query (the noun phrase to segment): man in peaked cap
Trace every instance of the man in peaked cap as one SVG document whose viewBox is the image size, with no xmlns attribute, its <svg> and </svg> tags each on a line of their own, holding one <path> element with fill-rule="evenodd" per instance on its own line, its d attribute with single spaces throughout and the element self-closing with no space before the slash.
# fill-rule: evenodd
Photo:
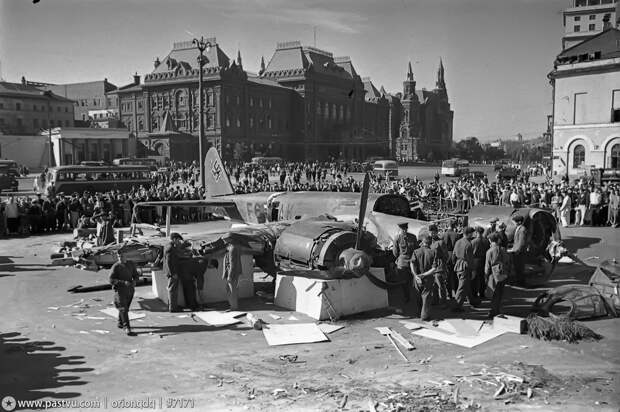
<svg viewBox="0 0 620 412">
<path fill-rule="evenodd" d="M 397 289 L 393 289 L 392 300 L 402 311 L 414 304 L 412 299 L 415 292 L 413 288 L 413 280 L 410 268 L 410 262 L 412 253 L 418 246 L 418 244 L 416 236 L 408 232 L 408 222 L 402 222 L 398 224 L 399 232 L 393 242 L 393 253 L 396 259 L 396 265 L 397 279 L 394 280 L 399 283 L 404 283 L 402 293 Z"/>
<path fill-rule="evenodd" d="M 474 307 L 478 306 L 480 302 L 473 296 L 471 285 L 471 276 L 473 264 L 473 248 L 471 242 L 474 232 L 473 227 L 466 227 L 463 233 L 463 237 L 456 242 L 454 249 L 454 255 L 456 262 L 454 268 L 458 281 L 458 285 L 455 298 L 456 304 L 454 311 L 459 312 L 463 311 L 462 305 L 467 297 L 470 305 Z"/>
<path fill-rule="evenodd" d="M 490 226 L 484 230 L 484 237 L 487 238 L 493 233 L 497 231 L 497 225 L 499 221 L 499 218 L 495 217 L 490 220 Z"/>
<path fill-rule="evenodd" d="M 180 257 L 180 251 L 181 243 L 183 240 L 182 236 L 176 232 L 172 232 L 170 235 L 170 242 L 164 247 L 163 266 L 164 273 L 168 279 L 168 283 L 167 287 L 168 293 L 168 304 L 170 312 L 179 312 L 180 310 L 177 302 L 178 294 L 179 278 L 181 266 Z"/>
</svg>

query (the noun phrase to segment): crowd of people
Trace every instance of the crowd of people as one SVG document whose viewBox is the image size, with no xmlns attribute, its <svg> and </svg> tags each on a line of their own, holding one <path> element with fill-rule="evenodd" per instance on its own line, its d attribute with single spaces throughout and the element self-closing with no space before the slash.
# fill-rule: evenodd
<svg viewBox="0 0 620 412">
<path fill-rule="evenodd" d="M 411 202 L 420 201 L 429 209 L 465 212 L 475 205 L 497 205 L 517 207 L 533 206 L 551 209 L 562 226 L 577 225 L 608 226 L 617 227 L 620 223 L 618 213 L 620 206 L 620 186 L 615 184 L 600 185 L 583 178 L 571 184 L 566 179 L 559 183 L 530 179 L 527 173 L 509 181 L 490 182 L 487 177 L 465 176 L 442 182 L 438 172 L 432 182 L 424 182 L 415 177 L 390 179 L 380 174 L 371 174 L 371 191 L 378 193 L 396 193 L 407 197 Z M 131 222 L 133 205 L 137 202 L 164 200 L 194 200 L 204 198 L 206 192 L 195 183 L 200 179 L 196 163 L 176 163 L 157 173 L 150 188 L 140 187 L 124 193 L 120 192 L 57 194 L 48 198 L 43 196 L 10 196 L 0 203 L 0 236 L 36 234 L 74 229 L 80 226 L 97 225 L 91 218 L 103 212 L 111 213 L 115 226 L 126 226 Z M 230 164 L 225 165 L 236 193 L 252 193 L 262 191 L 307 191 L 360 192 L 362 184 L 360 175 L 351 174 L 349 163 L 333 163 L 307 162 L 282 165 Z M 174 208 L 173 222 L 205 221 L 211 217 L 199 208 Z M 166 212 L 160 208 L 142 208 L 137 217 L 140 222 L 163 224 Z"/>
</svg>

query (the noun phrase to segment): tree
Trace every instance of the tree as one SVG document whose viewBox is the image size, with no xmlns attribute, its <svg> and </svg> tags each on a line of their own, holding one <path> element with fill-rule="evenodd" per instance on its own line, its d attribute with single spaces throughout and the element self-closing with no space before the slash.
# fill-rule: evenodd
<svg viewBox="0 0 620 412">
<path fill-rule="evenodd" d="M 480 143 L 476 137 L 469 137 L 456 143 L 456 153 L 458 157 L 468 160 L 473 161 L 480 161 L 484 152 L 484 151 Z"/>
</svg>

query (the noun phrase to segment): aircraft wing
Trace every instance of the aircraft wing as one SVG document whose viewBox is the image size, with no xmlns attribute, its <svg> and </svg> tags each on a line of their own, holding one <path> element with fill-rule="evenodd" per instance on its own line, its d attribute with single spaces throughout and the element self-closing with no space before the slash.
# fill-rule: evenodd
<svg viewBox="0 0 620 412">
<path fill-rule="evenodd" d="M 149 201 L 136 203 L 134 207 L 134 211 L 140 207 L 196 207 L 204 209 L 208 212 L 221 215 L 228 217 L 232 220 L 245 221 L 235 202 L 231 200 L 216 200 L 209 199 L 205 200 L 191 200 L 169 201 Z"/>
<path fill-rule="evenodd" d="M 408 223 L 408 232 L 414 234 L 417 238 L 423 230 L 428 228 L 431 222 L 391 215 L 378 212 L 371 212 L 368 216 L 368 222 L 366 226 L 366 230 L 372 233 L 376 236 L 378 246 L 383 250 L 390 248 L 394 239 L 398 233 L 399 229 L 398 224 L 406 222 Z"/>
</svg>

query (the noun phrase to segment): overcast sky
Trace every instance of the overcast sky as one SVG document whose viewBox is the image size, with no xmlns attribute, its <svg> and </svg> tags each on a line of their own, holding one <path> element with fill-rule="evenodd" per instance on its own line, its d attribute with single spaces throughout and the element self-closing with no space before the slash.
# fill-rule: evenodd
<svg viewBox="0 0 620 412">
<path fill-rule="evenodd" d="M 401 91 L 408 60 L 412 61 L 418 88 L 434 88 L 439 58 L 443 58 L 449 95 L 454 113 L 454 141 L 473 135 L 485 141 L 513 137 L 519 132 L 526 138 L 538 136 L 546 128 L 546 116 L 551 112 L 551 90 L 546 77 L 561 46 L 562 26 L 561 10 L 569 5 L 569 0 L 205 0 L 42 0 L 36 5 L 30 0 L 0 0 L 0 53 L 1 75 L 6 81 L 18 81 L 23 76 L 30 80 L 53 83 L 64 83 L 107 79 L 118 86 L 130 83 L 133 72 L 143 75 L 151 71 L 154 57 L 166 57 L 174 41 L 191 40 L 192 35 L 216 37 L 221 48 L 233 59 L 240 48 L 246 70 L 257 72 L 261 55 L 269 62 L 277 41 L 301 40 L 304 45 L 314 45 L 313 27 L 316 26 L 316 46 L 339 55 L 350 55 L 359 74 L 371 77 L 377 88 L 383 85 L 390 93 Z"/>
</svg>

